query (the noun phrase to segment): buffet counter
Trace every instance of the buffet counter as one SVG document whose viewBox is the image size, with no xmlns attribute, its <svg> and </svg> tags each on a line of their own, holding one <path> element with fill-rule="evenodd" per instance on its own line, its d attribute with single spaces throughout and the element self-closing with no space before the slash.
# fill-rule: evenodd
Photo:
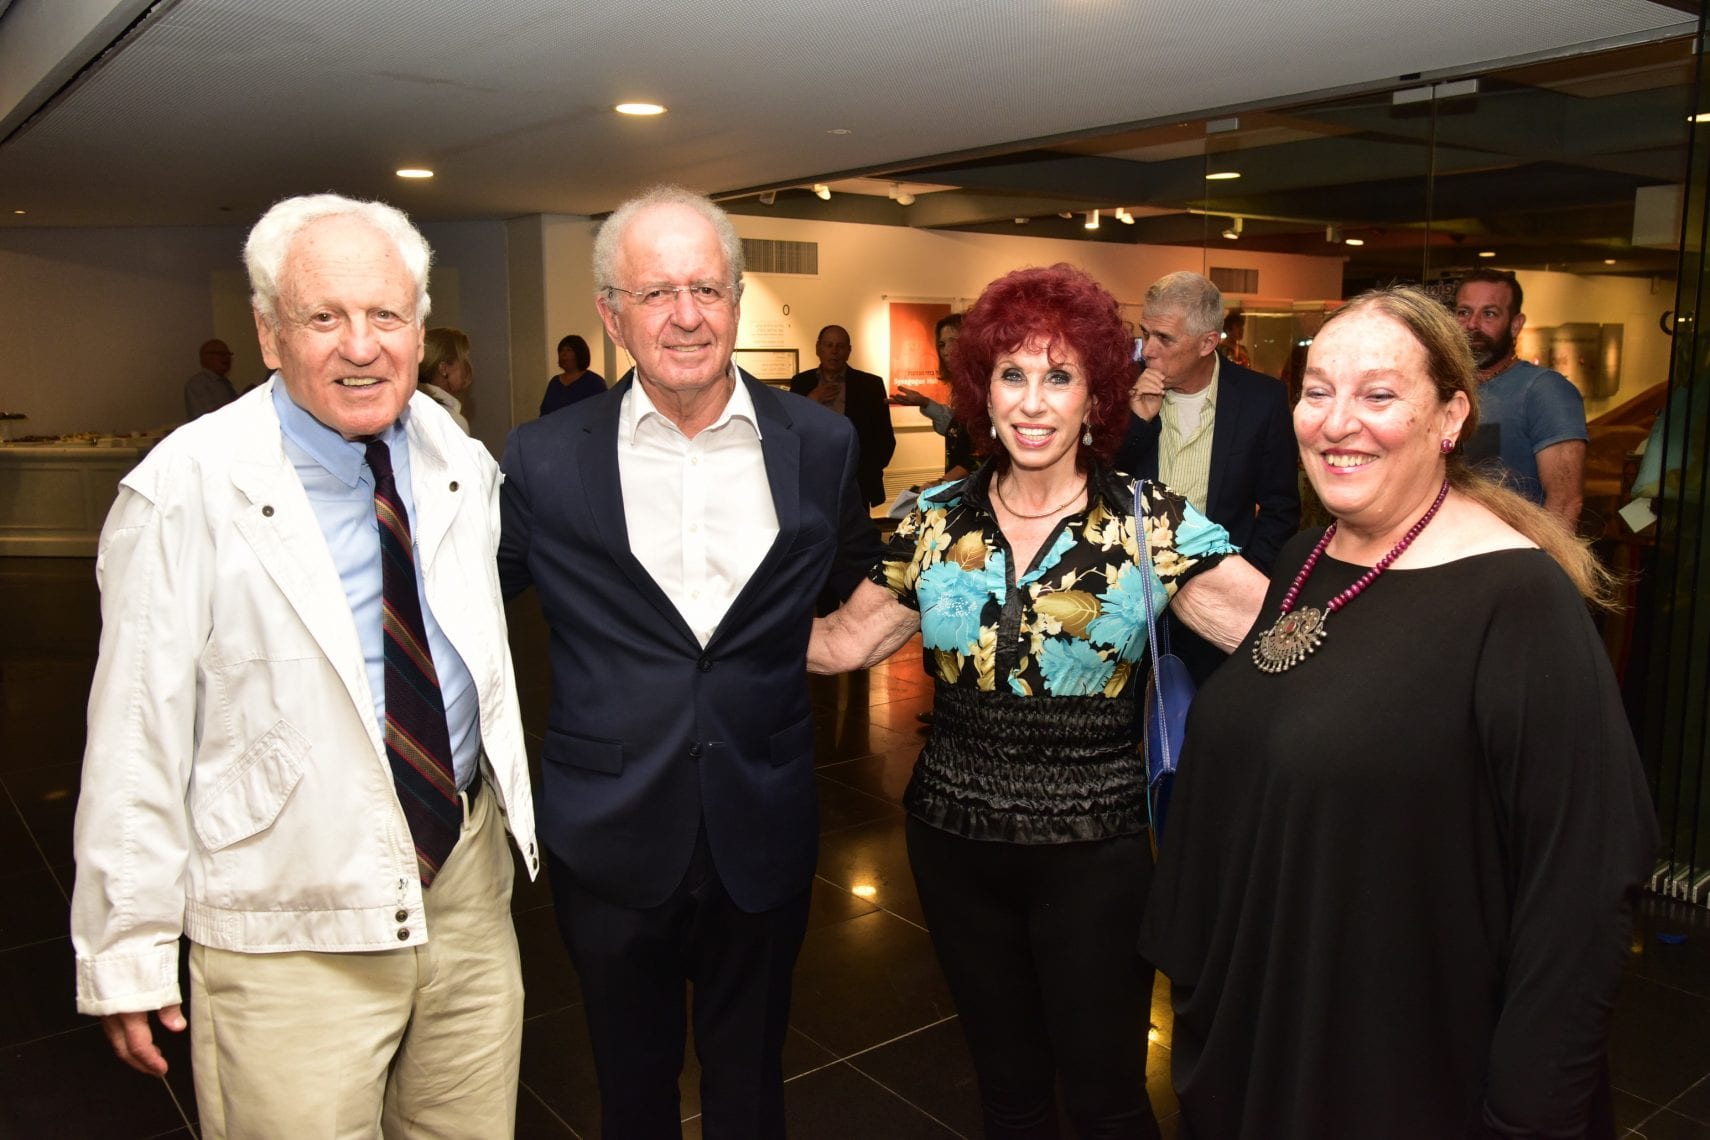
<svg viewBox="0 0 1710 1140">
<path fill-rule="evenodd" d="M 95 554 L 100 529 L 116 495 L 119 481 L 161 437 L 157 433 L 133 436 L 85 436 L 45 441 L 0 442 L 0 556 L 28 555 L 33 556 L 90 557 Z"/>
</svg>

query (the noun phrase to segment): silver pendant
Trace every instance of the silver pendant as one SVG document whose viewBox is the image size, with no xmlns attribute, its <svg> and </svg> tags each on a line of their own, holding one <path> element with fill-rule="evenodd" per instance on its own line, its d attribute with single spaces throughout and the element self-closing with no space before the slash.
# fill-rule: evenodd
<svg viewBox="0 0 1710 1140">
<path fill-rule="evenodd" d="M 1252 649 L 1253 661 L 1259 669 L 1268 673 L 1278 673 L 1290 668 L 1315 651 L 1326 637 L 1328 613 L 1314 607 L 1300 607 L 1280 616 L 1271 628 L 1259 636 Z"/>
</svg>

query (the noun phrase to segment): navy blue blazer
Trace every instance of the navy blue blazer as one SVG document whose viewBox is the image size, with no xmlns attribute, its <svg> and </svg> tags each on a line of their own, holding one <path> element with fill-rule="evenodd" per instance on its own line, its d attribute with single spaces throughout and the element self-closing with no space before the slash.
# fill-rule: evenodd
<svg viewBox="0 0 1710 1140">
<path fill-rule="evenodd" d="M 816 596 L 832 575 L 847 593 L 880 553 L 879 541 L 854 482 L 858 448 L 848 421 L 811 400 L 776 391 L 743 374 L 759 421 L 765 465 L 779 524 L 778 536 L 705 648 L 630 550 L 618 465 L 617 422 L 633 373 L 609 392 L 513 429 L 502 460 L 500 582 L 507 599 L 535 585 L 549 626 L 552 690 L 536 804 L 540 839 L 590 890 L 619 905 L 643 909 L 663 902 L 683 879 L 703 820 L 713 861 L 734 903 L 750 912 L 776 907 L 809 887 L 815 864 L 818 832 L 813 728 L 804 663 Z"/>
<path fill-rule="evenodd" d="M 1299 528 L 1301 511 L 1298 480 L 1298 455 L 1285 388 L 1280 381 L 1224 359 L 1220 363 L 1218 400 L 1214 422 L 1205 516 L 1224 527 L 1247 559 L 1267 575 L 1282 546 Z M 1131 415 L 1129 429 L 1112 465 L 1117 469 L 1145 479 L 1158 479 L 1158 443 L 1161 432 L 1161 415 L 1148 422 Z"/>
</svg>

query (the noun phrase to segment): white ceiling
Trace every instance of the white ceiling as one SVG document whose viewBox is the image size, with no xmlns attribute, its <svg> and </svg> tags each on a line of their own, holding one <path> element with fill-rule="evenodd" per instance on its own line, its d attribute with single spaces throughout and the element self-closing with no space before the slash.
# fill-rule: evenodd
<svg viewBox="0 0 1710 1140">
<path fill-rule="evenodd" d="M 604 213 L 641 186 L 664 179 L 722 195 L 861 174 L 898 177 L 948 155 L 961 157 L 1305 96 L 1472 72 L 1483 65 L 1679 35 L 1696 26 L 1684 0 L 1419 0 L 1374 4 L 1366 0 L 861 0 L 659 0 L 570 4 L 555 0 L 170 0 L 149 7 L 147 12 L 124 40 L 18 126 L 33 104 L 0 107 L 0 225 L 245 224 L 276 197 L 326 189 L 391 200 L 423 220 Z M 70 0 L 0 0 L 0 49 L 42 5 Z M 614 115 L 611 104 L 634 98 L 665 103 L 670 113 L 647 121 Z M 79 45 L 83 57 L 42 62 L 68 72 L 95 59 L 112 41 Z M 401 165 L 427 165 L 439 173 L 430 183 L 402 183 L 390 173 Z"/>
</svg>

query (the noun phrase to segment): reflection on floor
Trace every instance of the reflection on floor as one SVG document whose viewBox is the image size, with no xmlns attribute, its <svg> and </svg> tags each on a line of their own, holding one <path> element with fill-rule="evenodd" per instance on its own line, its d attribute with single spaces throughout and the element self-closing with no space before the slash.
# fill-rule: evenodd
<svg viewBox="0 0 1710 1140">
<path fill-rule="evenodd" d="M 922 740 L 915 715 L 931 705 L 916 649 L 907 649 L 885 667 L 815 683 L 823 841 L 809 933 L 796 976 L 793 1027 L 786 1054 L 791 1135 L 813 1140 L 977 1136 L 980 1127 L 971 1071 L 951 1004 L 933 957 L 904 857 L 899 798 Z M 83 736 L 83 702 L 92 671 L 98 622 L 90 561 L 0 558 L 0 961 L 0 1137 L 130 1138 L 195 1136 L 195 1108 L 183 1041 L 173 1042 L 172 1071 L 164 1081 L 143 1078 L 114 1062 L 96 1024 L 72 1011 L 73 967 L 66 926 L 72 872 L 71 830 Z M 1710 914 L 1649 902 L 1618 1002 L 1612 1057 L 1619 1120 L 1630 1137 L 1710 1137 Z M 596 1101 L 576 981 L 554 929 L 546 886 L 519 884 L 514 908 L 528 987 L 519 1137 L 597 1136 Z M 531 745 L 540 742 L 548 689 L 544 633 L 533 601 L 512 607 L 512 637 Z M 1161 1116 L 1175 1112 L 1167 1079 L 1169 1010 L 1160 987 L 1151 1012 L 1164 1044 L 1153 1047 L 1147 1083 Z M 693 1058 L 684 1085 L 685 1135 L 699 1136 Z"/>
</svg>

